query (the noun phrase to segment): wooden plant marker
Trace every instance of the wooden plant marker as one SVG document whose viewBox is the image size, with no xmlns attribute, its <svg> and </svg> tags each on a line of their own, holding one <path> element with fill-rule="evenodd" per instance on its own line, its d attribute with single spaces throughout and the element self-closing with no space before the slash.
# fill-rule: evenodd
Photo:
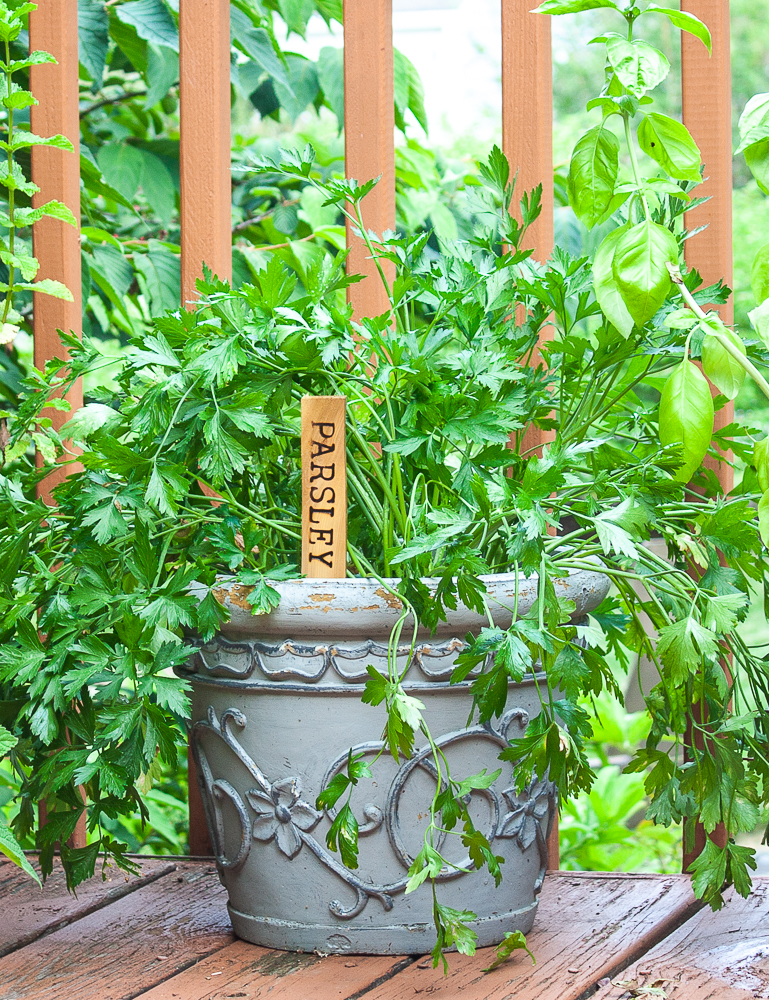
<svg viewBox="0 0 769 1000">
<path fill-rule="evenodd" d="M 346 398 L 342 396 L 304 396 L 301 402 L 302 521 L 302 573 L 309 578 L 344 578 L 346 574 L 347 523 L 347 497 L 345 433 Z"/>
</svg>

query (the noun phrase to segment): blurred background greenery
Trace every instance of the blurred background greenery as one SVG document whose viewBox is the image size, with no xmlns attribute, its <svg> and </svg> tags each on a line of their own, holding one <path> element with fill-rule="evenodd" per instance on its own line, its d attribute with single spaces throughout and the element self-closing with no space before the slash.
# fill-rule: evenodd
<svg viewBox="0 0 769 1000">
<path fill-rule="evenodd" d="M 178 0 L 80 0 L 83 327 L 105 356 L 102 371 L 84 385 L 90 418 L 97 421 L 116 388 L 110 377 L 110 360 L 118 357 L 131 333 L 140 332 L 180 297 L 179 242 Z M 242 284 L 277 254 L 300 278 L 318 255 L 334 254 L 345 244 L 341 218 L 298 180 L 254 173 L 253 159 L 310 143 L 326 175 L 344 173 L 341 0 L 232 0 L 232 192 L 233 283 Z M 477 163 L 501 137 L 499 0 L 394 0 L 397 224 L 401 232 L 435 231 L 430 245 L 438 252 L 437 238 L 462 238 L 472 222 Z M 622 773 L 623 764 L 648 731 L 648 716 L 606 697 L 590 705 L 595 731 L 591 752 L 599 778 L 592 792 L 565 807 L 561 820 L 562 868 L 663 872 L 679 870 L 681 830 L 655 827 L 644 818 L 646 799 L 641 775 Z M 585 103 L 595 95 L 603 77 L 602 49 L 586 43 L 614 25 L 609 11 L 601 10 L 553 20 L 556 241 L 576 253 L 594 250 L 604 233 L 585 230 L 570 210 L 565 193 L 565 172 L 574 142 L 589 125 Z M 143 791 L 150 822 L 115 823 L 112 831 L 140 854 L 175 854 L 187 852 L 187 756 L 181 750 L 176 770 L 154 776 Z M 734 319 L 743 333 L 749 332 L 750 269 L 756 250 L 769 240 L 769 205 L 740 158 L 734 163 Z M 769 90 L 769 22 L 766 5 L 752 0 L 732 0 L 734 123 L 752 94 Z M 14 410 L 22 377 L 32 362 L 31 300 L 22 305 L 27 322 L 15 342 L 0 350 L 0 408 Z M 641 32 L 666 52 L 673 70 L 658 94 L 659 110 L 680 117 L 680 39 L 666 18 L 643 19 Z M 748 425 L 769 432 L 769 413 L 748 379 L 736 407 Z M 762 601 L 756 601 L 744 629 L 750 642 L 769 643 Z M 0 807 L 12 814 L 15 777 L 7 760 L 0 767 Z M 759 870 L 769 871 L 769 852 L 763 852 Z M 760 833 L 746 840 L 758 847 Z"/>
</svg>

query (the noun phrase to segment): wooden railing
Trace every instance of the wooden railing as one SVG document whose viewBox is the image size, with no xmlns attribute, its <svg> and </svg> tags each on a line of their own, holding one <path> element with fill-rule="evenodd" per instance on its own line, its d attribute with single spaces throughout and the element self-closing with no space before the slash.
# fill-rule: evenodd
<svg viewBox="0 0 769 1000">
<path fill-rule="evenodd" d="M 222 278 L 231 277 L 230 87 L 229 0 L 180 0 L 180 169 L 182 302 L 187 306 L 195 299 L 194 284 L 204 263 Z M 701 148 L 707 181 L 701 190 L 711 200 L 695 210 L 690 226 L 708 225 L 708 229 L 687 242 L 687 262 L 697 267 L 707 283 L 732 279 L 731 209 L 732 183 L 729 0 L 682 0 L 681 6 L 708 24 L 714 41 L 712 58 L 697 40 L 684 33 L 682 44 L 682 97 L 684 122 Z M 362 181 L 381 174 L 383 178 L 363 203 L 367 227 L 378 232 L 395 228 L 392 0 L 346 0 L 344 13 L 345 125 L 345 173 Z M 553 248 L 552 73 L 549 17 L 531 14 L 534 0 L 501 0 L 503 147 L 522 193 L 543 182 L 543 212 L 527 234 L 536 259 L 545 260 Z M 32 118 L 33 130 L 43 134 L 63 133 L 79 148 L 77 0 L 39 0 L 39 9 L 29 16 L 31 47 L 52 51 L 58 64 L 32 67 L 32 89 L 41 101 Z M 45 218 L 34 225 L 35 252 L 41 263 L 39 276 L 60 279 L 73 291 L 74 303 L 37 295 L 34 317 L 36 366 L 62 351 L 56 329 L 81 331 L 79 232 L 58 220 Z M 41 190 L 38 199 L 61 199 L 79 219 L 79 169 L 77 155 L 56 149 L 34 149 L 33 178 Z M 360 241 L 349 231 L 351 269 L 369 277 L 349 290 L 356 315 L 377 315 L 387 308 L 384 292 Z M 198 856 L 211 853 L 196 781 L 190 776 L 190 850 Z M 725 463 L 714 463 L 724 493 L 733 487 L 732 469 Z M 731 402 L 716 414 L 716 428 L 731 422 L 734 411 Z M 720 308 L 725 322 L 732 322 L 732 303 Z M 71 393 L 72 406 L 82 405 L 82 391 Z M 43 489 L 50 491 L 56 476 L 48 476 Z"/>
</svg>

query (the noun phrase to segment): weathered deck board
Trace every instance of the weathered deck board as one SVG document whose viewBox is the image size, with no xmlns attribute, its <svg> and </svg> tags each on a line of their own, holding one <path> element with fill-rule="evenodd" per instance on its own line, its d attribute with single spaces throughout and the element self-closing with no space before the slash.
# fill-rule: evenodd
<svg viewBox="0 0 769 1000">
<path fill-rule="evenodd" d="M 649 986 L 661 980 L 660 986 L 671 1000 L 753 1000 L 757 998 L 769 998 L 769 877 L 754 879 L 754 890 L 746 901 L 730 890 L 723 910 L 714 913 L 709 908 L 703 909 L 689 921 L 647 953 L 614 981 Z M 601 990 L 597 995 L 602 1000 L 617 1000 L 631 995 L 627 987 L 611 987 Z"/>
<path fill-rule="evenodd" d="M 659 983 L 670 1000 L 769 1000 L 769 878 L 757 879 L 755 892 L 747 902 L 734 897 L 720 914 L 713 914 L 693 900 L 688 877 L 555 872 L 545 881 L 538 919 L 528 940 L 538 959 L 535 967 L 522 952 L 492 974 L 482 973 L 495 954 L 492 948 L 471 958 L 451 954 L 447 979 L 424 958 L 294 955 L 234 942 L 225 907 L 225 896 L 210 862 L 147 858 L 140 878 L 126 881 L 118 872 L 108 884 L 97 878 L 82 887 L 77 900 L 66 895 L 61 875 L 54 876 L 42 893 L 10 865 L 0 863 L 0 891 L 6 904 L 0 932 L 0 1000 L 387 1000 L 416 1000 L 423 993 L 433 1000 L 575 1000 L 594 995 L 600 1000 L 630 1000 L 632 987 Z"/>
<path fill-rule="evenodd" d="M 481 971 L 493 960 L 495 949 L 486 949 L 471 957 L 450 955 L 448 977 L 426 961 L 420 961 L 376 989 L 376 1000 L 412 1000 L 423 991 L 435 1000 L 508 1000 L 577 1000 L 603 977 L 609 976 L 643 954 L 695 912 L 699 905 L 692 895 L 689 877 L 679 876 L 589 874 L 561 872 L 551 874 L 544 883 L 537 921 L 527 940 L 538 961 L 535 967 L 523 952 L 489 975 Z"/>
<path fill-rule="evenodd" d="M 136 997 L 202 958 L 232 942 L 233 937 L 225 906 L 225 894 L 211 863 L 181 862 L 172 871 L 103 908 L 91 913 L 0 959 L 0 1000 L 119 1000 Z"/>
<path fill-rule="evenodd" d="M 0 957 L 63 925 L 79 919 L 146 885 L 150 882 L 175 870 L 175 862 L 164 859 L 157 861 L 148 858 L 142 862 L 141 875 L 131 877 L 117 870 L 104 882 L 99 875 L 85 883 L 75 896 L 68 892 L 62 868 L 57 866 L 42 890 L 25 874 L 11 862 L 0 864 L 0 898 L 3 902 L 4 919 L 0 923 Z"/>
<path fill-rule="evenodd" d="M 224 1000 L 231 997 L 247 997 L 251 1000 L 266 998 L 270 1000 L 346 1000 L 372 988 L 372 984 L 387 978 L 411 964 L 412 960 L 390 956 L 375 957 L 333 956 L 321 959 L 318 955 L 271 951 L 241 942 L 236 942 L 141 996 L 141 1000 Z"/>
</svg>

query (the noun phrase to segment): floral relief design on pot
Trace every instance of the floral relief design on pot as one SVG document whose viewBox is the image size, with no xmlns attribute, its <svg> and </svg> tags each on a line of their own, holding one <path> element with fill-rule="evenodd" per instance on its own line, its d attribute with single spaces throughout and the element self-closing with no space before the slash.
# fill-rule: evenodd
<svg viewBox="0 0 769 1000">
<path fill-rule="evenodd" d="M 268 842 L 274 839 L 281 852 L 290 859 L 295 858 L 303 844 L 301 833 L 312 831 L 323 815 L 301 798 L 301 780 L 297 777 L 290 777 L 272 783 L 269 792 L 254 788 L 246 793 L 246 799 L 256 815 L 252 823 L 252 837 L 259 841 Z"/>
<path fill-rule="evenodd" d="M 515 839 L 522 851 L 527 850 L 536 840 L 541 856 L 547 857 L 547 843 L 543 834 L 542 826 L 546 821 L 553 807 L 553 784 L 546 780 L 536 780 L 527 788 L 518 793 L 513 787 L 502 792 L 510 810 L 503 819 L 498 833 L 498 837 L 507 837 Z M 537 879 L 535 890 L 542 886 L 541 880 Z M 544 870 L 540 876 L 544 878 Z"/>
<path fill-rule="evenodd" d="M 363 879 L 345 865 L 311 834 L 324 816 L 303 798 L 301 779 L 295 775 L 270 782 L 243 748 L 234 729 L 245 730 L 247 723 L 244 714 L 234 707 L 223 711 L 219 719 L 211 706 L 206 719 L 192 726 L 191 740 L 218 864 L 225 870 L 235 871 L 244 865 L 254 841 L 274 845 L 289 862 L 306 846 L 320 862 L 356 894 L 351 906 L 332 899 L 327 908 L 337 919 L 348 920 L 361 913 L 371 897 L 378 900 L 386 912 L 393 908 L 394 896 L 405 891 L 413 858 L 408 852 L 401 837 L 399 808 L 406 784 L 417 771 L 437 779 L 429 745 L 420 749 L 400 765 L 387 790 L 384 808 L 369 802 L 363 808 L 364 822 L 359 823 L 359 836 L 369 836 L 384 828 L 391 848 L 405 872 L 401 878 L 380 885 Z M 555 785 L 542 779 L 517 794 L 511 787 L 500 794 L 492 787 L 471 792 L 489 805 L 489 818 L 484 834 L 491 843 L 495 838 L 515 840 L 523 852 L 536 843 L 540 866 L 533 891 L 540 892 L 548 862 L 545 826 L 554 815 Z M 524 730 L 529 715 L 520 708 L 509 709 L 496 725 L 475 725 L 442 736 L 434 742 L 442 750 L 469 740 L 489 742 L 500 748 L 507 746 L 507 732 L 514 721 Z M 203 741 L 211 737 L 220 739 L 245 767 L 256 784 L 241 795 L 230 783 L 214 777 Z M 231 802 L 240 826 L 238 838 L 227 838 L 221 802 L 225 797 Z M 438 882 L 459 878 L 475 869 L 468 856 L 457 865 L 446 866 L 437 876 Z M 379 755 L 383 745 L 379 740 L 352 747 L 353 753 Z M 330 764 L 323 785 L 341 769 L 348 756 L 347 751 Z M 233 857 L 228 857 L 225 843 L 238 844 Z M 503 817 L 503 801 L 511 808 Z"/>
</svg>

